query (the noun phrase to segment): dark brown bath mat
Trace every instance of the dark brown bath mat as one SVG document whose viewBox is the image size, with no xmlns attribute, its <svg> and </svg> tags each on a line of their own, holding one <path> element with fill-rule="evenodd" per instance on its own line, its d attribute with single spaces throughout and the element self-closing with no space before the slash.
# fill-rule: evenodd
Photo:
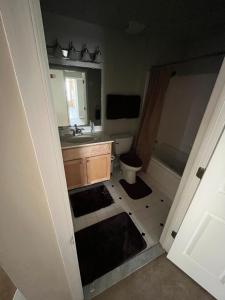
<svg viewBox="0 0 225 300">
<path fill-rule="evenodd" d="M 75 233 L 76 244 L 79 264 L 82 282 L 83 285 L 89 284 L 96 279 L 117 267 L 147 247 L 146 242 L 127 213 L 124 212 L 88 227 Z"/>
<path fill-rule="evenodd" d="M 124 179 L 122 179 L 119 181 L 122 186 L 130 198 L 134 199 L 135 200 L 145 197 L 152 193 L 152 189 L 138 176 L 136 178 L 136 183 L 132 184 L 127 183 Z"/>
<path fill-rule="evenodd" d="M 93 212 L 110 205 L 114 202 L 113 199 L 107 189 L 103 184 L 95 186 L 94 186 L 88 189 L 79 191 L 71 194 L 69 196 L 74 215 L 76 217 L 77 217 Z"/>
</svg>

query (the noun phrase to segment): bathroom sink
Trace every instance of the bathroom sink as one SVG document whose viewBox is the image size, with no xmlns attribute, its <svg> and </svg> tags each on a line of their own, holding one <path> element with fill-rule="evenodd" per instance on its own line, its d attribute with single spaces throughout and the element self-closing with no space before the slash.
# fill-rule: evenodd
<svg viewBox="0 0 225 300">
<path fill-rule="evenodd" d="M 63 140 L 64 142 L 76 144 L 91 143 L 97 142 L 98 140 L 99 139 L 95 136 L 91 135 L 79 135 L 81 136 L 76 136 L 64 137 Z"/>
</svg>

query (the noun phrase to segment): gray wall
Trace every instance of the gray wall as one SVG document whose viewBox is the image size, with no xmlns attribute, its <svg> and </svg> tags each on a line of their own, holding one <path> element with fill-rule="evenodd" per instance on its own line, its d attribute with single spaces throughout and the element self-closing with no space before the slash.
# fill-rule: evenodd
<svg viewBox="0 0 225 300">
<path fill-rule="evenodd" d="M 43 13 L 43 19 L 46 41 L 48 45 L 53 44 L 56 38 L 64 48 L 68 47 L 68 43 L 71 39 L 77 50 L 81 50 L 85 43 L 90 51 L 94 51 L 97 46 L 99 46 L 103 54 L 104 66 L 103 81 L 104 87 L 103 103 L 105 108 L 106 95 L 110 93 L 133 94 L 138 94 L 143 95 L 146 73 L 148 69 L 145 60 L 145 55 L 146 43 L 143 37 L 131 37 L 118 31 L 104 28 L 100 26 L 84 22 L 50 13 Z M 106 120 L 104 116 L 104 125 L 105 131 L 109 133 L 130 132 L 135 133 L 138 123 L 138 119 Z M 105 109 L 102 112 L 105 117 Z"/>
<path fill-rule="evenodd" d="M 145 35 L 133 36 L 129 36 L 119 31 L 104 28 L 100 26 L 57 15 L 50 13 L 43 13 L 44 26 L 47 44 L 52 44 L 57 37 L 63 47 L 68 47 L 68 40 L 72 40 L 76 48 L 80 50 L 83 44 L 87 44 L 88 48 L 92 51 L 99 45 L 104 55 L 104 72 L 103 76 L 104 88 L 104 95 L 103 99 L 105 107 L 105 101 L 107 93 L 138 94 L 143 95 L 146 77 L 147 73 L 152 65 L 162 64 L 185 59 L 225 49 L 224 35 L 223 33 L 206 36 L 195 37 L 195 39 L 185 39 L 176 35 L 172 36 L 151 33 L 147 32 Z M 209 73 L 218 73 L 223 58 L 220 56 L 175 65 L 174 68 L 178 75 L 198 74 Z M 125 132 L 128 131 L 135 133 L 137 130 L 139 119 L 121 120 L 107 120 L 104 118 L 105 130 L 109 133 Z M 105 115 L 105 110 L 102 111 L 104 117 Z"/>
<path fill-rule="evenodd" d="M 100 109 L 101 112 L 101 70 L 96 69 L 92 69 L 88 68 L 86 72 L 86 82 L 87 88 L 86 86 L 87 91 L 88 111 L 88 119 L 95 123 L 95 125 L 101 125 L 101 117 L 100 115 L 100 119 L 96 119 L 96 109 Z"/>
</svg>

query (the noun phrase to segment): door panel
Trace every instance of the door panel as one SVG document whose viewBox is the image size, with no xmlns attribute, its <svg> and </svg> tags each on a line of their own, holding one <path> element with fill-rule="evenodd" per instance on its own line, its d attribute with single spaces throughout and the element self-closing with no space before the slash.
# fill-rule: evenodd
<svg viewBox="0 0 225 300">
<path fill-rule="evenodd" d="M 85 185 L 86 183 L 85 164 L 84 160 L 82 159 L 75 159 L 77 160 L 73 160 L 64 162 L 65 174 L 66 176 L 67 186 L 69 190 L 73 188 L 79 187 Z"/>
<path fill-rule="evenodd" d="M 110 178 L 110 171 L 111 159 L 111 155 L 109 154 L 105 155 L 103 155 L 87 158 L 87 178 L 88 184 L 96 183 L 102 181 L 111 179 Z"/>
<path fill-rule="evenodd" d="M 225 133 L 223 133 L 208 166 L 206 171 L 193 199 L 190 207 L 185 217 L 180 229 L 169 253 L 168 258 L 213 295 L 218 299 L 225 299 Z"/>
</svg>

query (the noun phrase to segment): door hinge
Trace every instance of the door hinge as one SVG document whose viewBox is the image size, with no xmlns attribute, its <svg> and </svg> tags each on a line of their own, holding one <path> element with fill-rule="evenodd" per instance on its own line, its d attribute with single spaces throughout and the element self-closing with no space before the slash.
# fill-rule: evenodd
<svg viewBox="0 0 225 300">
<path fill-rule="evenodd" d="M 175 238 L 177 234 L 177 232 L 176 231 L 172 231 L 171 234 L 171 235 L 175 240 Z"/>
<path fill-rule="evenodd" d="M 202 178 L 205 172 L 205 168 L 199 167 L 197 171 L 196 175 L 199 179 L 203 179 Z"/>
</svg>

